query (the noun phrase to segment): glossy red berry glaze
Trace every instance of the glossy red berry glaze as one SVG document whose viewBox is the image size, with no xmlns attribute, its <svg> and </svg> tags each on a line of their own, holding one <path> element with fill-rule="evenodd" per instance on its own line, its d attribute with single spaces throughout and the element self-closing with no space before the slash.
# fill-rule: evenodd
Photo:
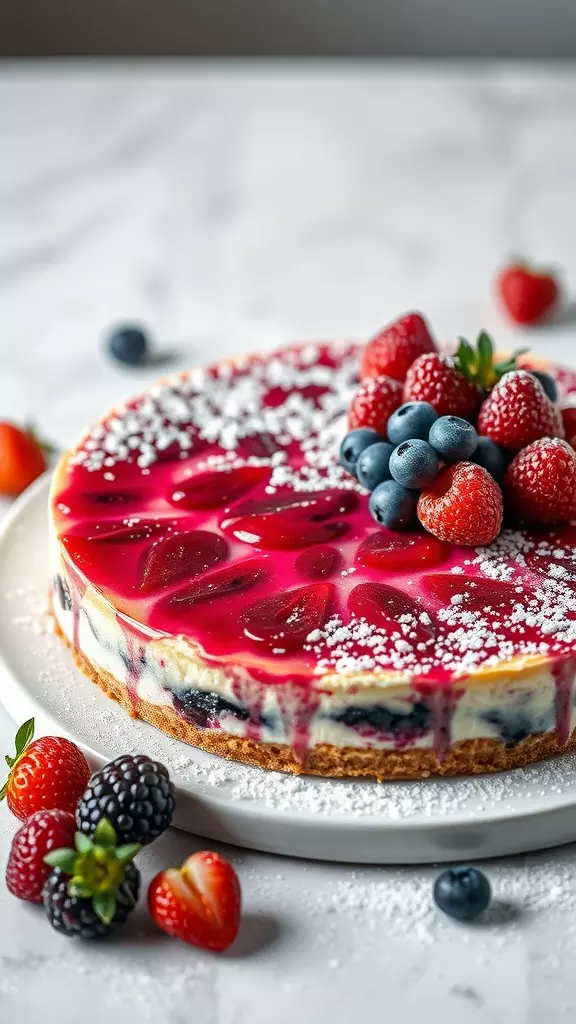
<svg viewBox="0 0 576 1024">
<path fill-rule="evenodd" d="M 369 513 L 366 493 L 338 464 L 337 447 L 347 428 L 346 413 L 357 382 L 358 346 L 325 346 L 286 349 L 272 356 L 212 367 L 202 377 L 184 375 L 106 418 L 78 450 L 76 459 L 61 476 L 53 502 L 59 536 L 83 586 L 89 580 L 142 629 L 190 638 L 208 662 L 248 667 L 254 676 L 268 682 L 307 681 L 329 672 L 404 671 L 423 689 L 466 675 L 487 661 L 492 665 L 526 653 L 564 658 L 576 651 L 576 570 L 570 562 L 574 539 L 568 527 L 542 533 L 504 533 L 489 549 L 476 550 L 442 542 L 422 531 L 402 535 L 378 528 Z M 568 566 L 563 578 L 549 573 L 552 551 L 565 551 Z M 565 392 L 576 390 L 576 375 L 563 371 L 557 374 Z M 546 569 L 546 594 L 542 599 L 543 565 Z"/>
</svg>

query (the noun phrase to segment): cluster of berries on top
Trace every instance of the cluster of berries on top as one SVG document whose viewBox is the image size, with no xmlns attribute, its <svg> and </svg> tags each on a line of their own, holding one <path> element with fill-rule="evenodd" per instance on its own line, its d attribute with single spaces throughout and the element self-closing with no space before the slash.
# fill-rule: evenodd
<svg viewBox="0 0 576 1024">
<path fill-rule="evenodd" d="M 381 526 L 398 530 L 414 528 L 417 523 L 442 540 L 470 546 L 488 545 L 499 535 L 505 518 L 515 523 L 554 524 L 576 518 L 576 408 L 560 409 L 557 382 L 548 373 L 518 365 L 525 348 L 498 363 L 492 340 L 482 331 L 474 347 L 462 339 L 454 355 L 440 354 L 423 317 L 415 312 L 398 319 L 367 344 L 360 363 L 360 383 L 349 409 L 349 430 L 340 447 L 340 463 L 371 493 L 369 506 L 372 516 Z"/>
</svg>

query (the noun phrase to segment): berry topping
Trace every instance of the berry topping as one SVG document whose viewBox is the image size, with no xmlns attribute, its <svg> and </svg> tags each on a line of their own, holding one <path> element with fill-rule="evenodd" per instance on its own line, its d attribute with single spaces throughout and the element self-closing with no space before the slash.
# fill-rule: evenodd
<svg viewBox="0 0 576 1024">
<path fill-rule="evenodd" d="M 458 867 L 445 870 L 437 878 L 434 885 L 434 899 L 439 909 L 449 916 L 461 921 L 472 921 L 487 909 L 491 900 L 491 888 L 487 877 L 478 869 L 471 867 Z"/>
<path fill-rule="evenodd" d="M 260 467 L 245 466 L 235 469 L 201 473 L 181 483 L 170 492 L 169 499 L 177 508 L 189 510 L 219 508 L 242 497 L 249 491 L 267 478 L 271 472 L 268 467 Z"/>
<path fill-rule="evenodd" d="M 529 371 L 540 383 L 548 398 L 554 403 L 558 401 L 558 387 L 554 378 L 549 374 L 545 372 L 535 370 L 527 367 Z"/>
<path fill-rule="evenodd" d="M 382 531 L 377 531 L 368 535 L 359 548 L 356 555 L 356 562 L 361 565 L 388 571 L 404 572 L 443 562 L 451 552 L 449 546 L 428 534 L 417 534 L 400 538 Z"/>
<path fill-rule="evenodd" d="M 392 413 L 402 404 L 402 386 L 398 381 L 386 376 L 366 377 L 360 384 L 353 398 L 349 408 L 348 419 L 350 429 L 365 427 L 373 428 L 381 435 L 385 435 L 387 422 Z"/>
<path fill-rule="evenodd" d="M 245 609 L 240 616 L 240 624 L 246 636 L 253 641 L 264 644 L 270 649 L 280 651 L 294 650 L 302 645 L 309 633 L 322 627 L 328 616 L 329 609 L 334 595 L 334 584 L 324 582 L 301 587 L 271 596 L 256 602 Z"/>
<path fill-rule="evenodd" d="M 489 438 L 481 436 L 478 439 L 478 444 L 471 458 L 472 461 L 486 469 L 495 480 L 501 483 L 504 475 L 508 460 L 503 450 Z"/>
<path fill-rule="evenodd" d="M 133 756 L 126 754 L 118 757 L 93 775 L 79 802 L 76 812 L 76 822 L 83 835 L 91 837 L 104 817 L 109 820 L 122 843 L 149 844 L 164 832 L 170 825 L 175 804 L 174 789 L 167 770 L 162 764 L 142 755 Z"/>
<path fill-rule="evenodd" d="M 90 776 L 90 766 L 82 751 L 70 740 L 60 737 L 43 737 L 33 741 L 34 719 L 30 719 L 18 730 L 15 740 L 15 757 L 5 756 L 11 774 L 0 792 L 0 801 L 6 796 L 9 809 L 17 817 L 24 820 L 37 811 L 55 809 L 74 812 L 78 800 Z"/>
<path fill-rule="evenodd" d="M 503 515 L 502 492 L 488 472 L 480 466 L 462 461 L 441 471 L 431 485 L 419 496 L 417 513 L 421 523 L 432 534 L 442 540 L 462 545 L 478 546 L 490 544 L 500 533 Z"/>
<path fill-rule="evenodd" d="M 386 375 L 399 381 L 404 381 L 407 371 L 416 358 L 423 353 L 435 351 L 435 345 L 425 321 L 419 313 L 409 313 L 399 318 L 384 329 L 365 346 L 359 373 L 361 378 Z"/>
<path fill-rule="evenodd" d="M 15 497 L 21 493 L 41 474 L 45 471 L 47 464 L 45 454 L 46 446 L 42 446 L 31 431 L 23 430 L 10 422 L 0 422 L 0 496 Z"/>
<path fill-rule="evenodd" d="M 328 545 L 324 545 L 304 550 L 295 560 L 295 568 L 304 576 L 310 579 L 325 579 L 335 572 L 340 562 L 340 554 L 337 549 Z"/>
<path fill-rule="evenodd" d="M 556 304 L 559 296 L 559 287 L 555 278 L 550 272 L 541 270 L 519 262 L 504 267 L 499 273 L 496 280 L 496 287 L 503 306 L 513 321 L 523 325 L 528 325 L 540 322 L 550 313 Z"/>
<path fill-rule="evenodd" d="M 416 520 L 417 494 L 400 485 L 396 480 L 388 480 L 377 486 L 371 495 L 369 503 L 369 510 L 374 519 L 382 526 L 392 530 L 403 530 L 412 528 L 415 524 Z"/>
<path fill-rule="evenodd" d="M 47 917 L 54 928 L 67 936 L 88 939 L 106 937 L 125 922 L 137 903 L 140 887 L 140 873 L 132 861 L 140 848 L 137 843 L 116 846 L 116 832 L 105 817 L 99 823 L 92 840 L 82 833 L 76 833 L 75 846 L 52 851 L 46 855 L 45 862 L 53 869 L 46 880 L 43 892 L 43 901 Z"/>
<path fill-rule="evenodd" d="M 427 640 L 434 636 L 436 631 L 429 614 L 423 615 L 423 610 L 414 599 L 404 592 L 386 584 L 373 582 L 359 584 L 352 590 L 348 598 L 348 608 L 352 614 L 386 630 L 399 630 L 399 621 L 405 617 L 411 632 L 415 633 L 420 642 Z"/>
<path fill-rule="evenodd" d="M 346 531 L 347 523 L 339 521 L 331 521 L 334 517 L 347 514 L 358 506 L 359 497 L 354 491 L 328 490 L 315 492 L 293 492 L 263 501 L 246 502 L 233 508 L 221 521 L 221 528 L 239 540 L 257 547 L 269 549 L 297 548 L 330 541 Z"/>
<path fill-rule="evenodd" d="M 154 544 L 143 555 L 140 568 L 141 582 L 140 587 L 143 592 L 148 593 L 168 586 L 190 576 L 194 576 L 204 572 L 219 562 L 225 559 L 228 553 L 228 546 L 225 540 L 217 534 L 203 530 L 196 530 L 185 533 L 177 533 Z"/>
<path fill-rule="evenodd" d="M 340 464 L 350 473 L 355 475 L 357 462 L 360 455 L 367 447 L 379 442 L 383 441 L 383 437 L 375 430 L 371 428 L 359 428 L 349 432 L 344 438 L 340 446 L 339 456 Z"/>
<path fill-rule="evenodd" d="M 149 355 L 148 346 L 148 337 L 146 333 L 141 327 L 134 325 L 122 325 L 114 329 L 108 337 L 108 348 L 111 355 L 118 361 L 127 365 L 136 366 L 144 364 L 147 360 Z"/>
<path fill-rule="evenodd" d="M 422 576 L 422 583 L 425 589 L 446 608 L 451 604 L 462 603 L 466 610 L 481 611 L 487 608 L 500 609 L 508 609 L 511 613 L 514 606 L 522 602 L 522 587 L 517 584 L 494 580 L 489 580 L 476 576 L 472 578 L 459 574 L 443 573 L 436 573 Z M 453 602 L 453 598 L 458 598 L 458 602 Z"/>
<path fill-rule="evenodd" d="M 559 410 L 548 398 L 538 380 L 530 373 L 523 369 L 506 374 L 496 385 L 483 403 L 478 416 L 477 427 L 479 433 L 489 438 L 509 451 L 516 452 L 542 437 L 563 437 L 564 431 Z"/>
<path fill-rule="evenodd" d="M 193 581 L 183 590 L 177 592 L 170 597 L 170 604 L 191 604 L 239 593 L 252 587 L 266 578 L 269 573 L 265 556 L 249 558 L 231 565 L 210 572 Z M 324 550 L 320 548 L 311 550 L 315 552 Z"/>
<path fill-rule="evenodd" d="M 570 406 L 561 410 L 561 415 L 566 439 L 572 448 L 576 449 L 576 406 Z"/>
<path fill-rule="evenodd" d="M 466 460 L 472 457 L 477 447 L 478 441 L 478 436 L 473 426 L 461 417 L 449 415 L 440 417 L 432 425 L 429 436 L 429 442 L 445 462 L 450 463 Z"/>
<path fill-rule="evenodd" d="M 507 509 L 516 518 L 530 523 L 550 524 L 568 521 L 576 517 L 576 453 L 567 442 L 556 438 L 542 438 L 520 451 L 515 457 L 508 468 L 504 482 L 504 491 Z"/>
<path fill-rule="evenodd" d="M 438 418 L 438 414 L 430 403 L 423 401 L 406 402 L 394 412 L 388 421 L 387 428 L 387 435 L 390 441 L 396 446 L 411 439 L 419 438 L 423 440 L 428 440 L 428 436 L 433 423 Z"/>
<path fill-rule="evenodd" d="M 195 946 L 217 952 L 227 949 L 234 941 L 239 930 L 241 910 L 241 891 L 237 875 L 232 866 L 219 854 L 211 852 L 197 852 L 186 859 L 182 867 L 165 870 L 156 875 L 150 884 L 148 892 L 148 911 L 158 927 L 173 937 Z"/>
<path fill-rule="evenodd" d="M 42 889 L 50 871 L 49 867 L 44 861 L 44 857 L 53 850 L 73 844 L 76 827 L 74 815 L 67 811 L 54 809 L 37 811 L 28 818 L 16 833 L 12 841 L 6 871 L 6 884 L 9 891 L 19 899 L 38 903 L 42 903 Z"/>
<path fill-rule="evenodd" d="M 404 387 L 404 402 L 414 401 L 426 402 L 432 405 L 438 415 L 453 414 L 472 419 L 474 418 L 482 399 L 482 393 L 475 384 L 470 383 L 454 366 L 448 358 L 435 353 L 421 355 L 412 365 L 408 372 Z"/>
<path fill-rule="evenodd" d="M 394 449 L 392 445 L 383 441 L 371 445 L 361 453 L 356 466 L 356 476 L 362 486 L 371 491 L 380 483 L 391 478 L 389 467 L 390 458 Z"/>
<path fill-rule="evenodd" d="M 432 482 L 438 471 L 439 465 L 438 455 L 428 442 L 418 439 L 402 442 L 391 454 L 389 467 L 391 476 L 400 484 L 410 489 L 419 489 L 426 486 Z"/>
</svg>

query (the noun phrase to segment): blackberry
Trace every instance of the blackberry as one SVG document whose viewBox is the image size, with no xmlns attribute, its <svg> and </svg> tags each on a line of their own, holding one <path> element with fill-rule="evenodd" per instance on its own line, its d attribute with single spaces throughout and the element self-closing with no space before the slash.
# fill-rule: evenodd
<svg viewBox="0 0 576 1024">
<path fill-rule="evenodd" d="M 61 869 L 55 867 L 48 877 L 43 890 L 43 903 L 50 924 L 58 931 L 68 936 L 86 939 L 103 938 L 110 934 L 124 924 L 137 902 L 140 889 L 140 872 L 132 862 L 125 866 L 125 877 L 117 892 L 117 900 L 114 914 L 109 923 L 103 922 L 94 909 L 92 899 L 78 896 L 71 896 L 68 891 L 69 879 Z"/>
<path fill-rule="evenodd" d="M 136 843 L 147 845 L 160 836 L 170 824 L 175 806 L 174 787 L 164 766 L 144 755 L 121 755 L 92 776 L 88 786 L 81 798 L 76 813 L 76 822 L 81 832 L 88 836 L 92 836 L 100 820 L 105 817 L 110 821 L 121 843 Z"/>
</svg>

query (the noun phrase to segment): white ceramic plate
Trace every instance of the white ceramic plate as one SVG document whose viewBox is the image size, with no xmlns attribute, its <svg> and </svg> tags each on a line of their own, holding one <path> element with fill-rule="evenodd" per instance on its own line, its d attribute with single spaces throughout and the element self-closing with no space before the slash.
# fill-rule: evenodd
<svg viewBox="0 0 576 1024">
<path fill-rule="evenodd" d="M 208 838 L 275 853 L 344 862 L 383 863 L 418 863 L 476 859 L 543 848 L 576 840 L 576 755 L 567 755 L 539 765 L 496 776 L 383 784 L 287 776 L 225 761 L 174 740 L 145 723 L 134 721 L 77 670 L 68 652 L 50 631 L 51 621 L 47 613 L 47 478 L 42 478 L 15 504 L 0 533 L 0 700 L 18 723 L 34 715 L 38 734 L 50 732 L 68 736 L 80 744 L 95 763 L 101 764 L 123 752 L 146 752 L 167 764 L 178 792 L 175 825 Z"/>
</svg>

